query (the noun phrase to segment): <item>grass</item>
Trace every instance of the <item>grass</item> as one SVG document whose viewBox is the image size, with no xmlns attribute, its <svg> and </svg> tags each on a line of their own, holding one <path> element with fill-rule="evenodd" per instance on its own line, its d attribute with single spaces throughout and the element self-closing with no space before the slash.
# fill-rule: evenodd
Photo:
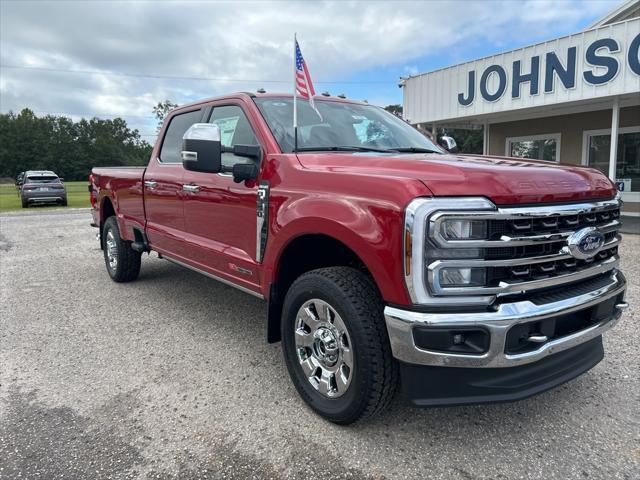
<svg viewBox="0 0 640 480">
<path fill-rule="evenodd" d="M 70 181 L 65 183 L 67 192 L 68 206 L 64 207 L 57 206 L 53 204 L 40 206 L 34 206 L 24 210 L 38 209 L 67 208 L 90 207 L 89 194 L 87 189 L 88 181 Z M 15 185 L 11 184 L 0 184 L 0 212 L 23 210 L 19 196 Z"/>
</svg>

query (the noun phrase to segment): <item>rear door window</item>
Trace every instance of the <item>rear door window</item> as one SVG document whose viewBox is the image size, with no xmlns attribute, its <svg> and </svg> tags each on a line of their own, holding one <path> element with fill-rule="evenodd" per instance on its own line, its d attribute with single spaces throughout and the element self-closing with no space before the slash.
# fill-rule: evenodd
<svg viewBox="0 0 640 480">
<path fill-rule="evenodd" d="M 194 124 L 200 122 L 202 117 L 202 111 L 200 109 L 176 115 L 172 118 L 165 134 L 160 152 L 159 159 L 162 163 L 182 163 L 181 157 L 182 145 L 182 141 L 185 131 Z"/>
</svg>

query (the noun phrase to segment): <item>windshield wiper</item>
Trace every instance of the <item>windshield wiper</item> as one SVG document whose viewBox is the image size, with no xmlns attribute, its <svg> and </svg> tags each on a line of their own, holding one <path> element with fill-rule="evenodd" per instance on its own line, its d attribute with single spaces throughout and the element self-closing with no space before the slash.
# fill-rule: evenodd
<svg viewBox="0 0 640 480">
<path fill-rule="evenodd" d="M 436 150 L 427 148 L 419 147 L 397 147 L 392 150 L 399 152 L 408 153 L 436 153 L 440 154 L 443 152 Z"/>
<path fill-rule="evenodd" d="M 362 146 L 320 146 L 316 147 L 298 147 L 297 152 L 327 151 L 370 151 L 374 152 L 387 153 L 397 151 L 393 148 L 392 150 L 379 148 Z"/>
</svg>

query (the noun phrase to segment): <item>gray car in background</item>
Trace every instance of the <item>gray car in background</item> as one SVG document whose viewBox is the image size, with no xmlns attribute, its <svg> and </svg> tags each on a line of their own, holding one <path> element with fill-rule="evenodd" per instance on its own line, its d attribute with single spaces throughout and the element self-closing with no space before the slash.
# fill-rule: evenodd
<svg viewBox="0 0 640 480">
<path fill-rule="evenodd" d="M 23 208 L 27 208 L 31 205 L 36 204 L 54 203 L 63 206 L 67 206 L 67 196 L 66 189 L 61 179 L 53 171 L 27 171 L 24 174 L 20 188 L 20 195 Z"/>
</svg>

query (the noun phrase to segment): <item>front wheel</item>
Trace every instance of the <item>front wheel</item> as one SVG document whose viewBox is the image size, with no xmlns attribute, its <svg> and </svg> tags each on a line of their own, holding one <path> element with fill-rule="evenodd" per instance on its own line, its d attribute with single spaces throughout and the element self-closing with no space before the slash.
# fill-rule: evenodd
<svg viewBox="0 0 640 480">
<path fill-rule="evenodd" d="M 383 315 L 383 305 L 379 294 L 371 279 L 359 271 L 349 267 L 331 267 L 308 272 L 297 279 L 287 293 L 283 307 L 282 328 L 283 350 L 288 370 L 296 389 L 308 405 L 324 418 L 339 424 L 349 424 L 361 419 L 372 416 L 385 409 L 393 397 L 397 382 L 397 363 L 393 360 Z"/>
<path fill-rule="evenodd" d="M 104 256 L 106 267 L 109 274 L 112 279 L 117 282 L 126 282 L 134 280 L 138 277 L 141 265 L 141 253 L 134 251 L 131 247 L 131 242 L 124 241 L 120 235 L 116 218 L 112 216 L 107 219 L 103 227 Z"/>
</svg>

